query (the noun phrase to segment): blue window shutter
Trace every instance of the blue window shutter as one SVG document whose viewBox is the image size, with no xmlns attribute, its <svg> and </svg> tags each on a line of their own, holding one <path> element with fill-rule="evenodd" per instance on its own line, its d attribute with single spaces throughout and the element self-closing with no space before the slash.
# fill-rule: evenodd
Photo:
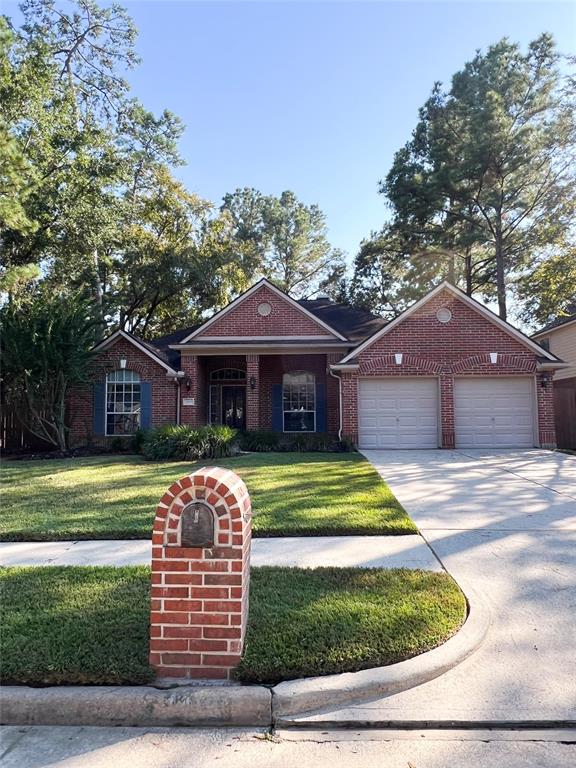
<svg viewBox="0 0 576 768">
<path fill-rule="evenodd" d="M 106 386 L 105 382 L 96 382 L 93 386 L 93 435 L 105 435 L 106 404 Z"/>
<path fill-rule="evenodd" d="M 150 428 L 152 424 L 152 384 L 149 382 L 143 382 L 141 385 L 141 420 L 140 424 L 141 428 L 146 429 Z"/>
<path fill-rule="evenodd" d="M 272 387 L 272 430 L 276 432 L 283 432 L 283 427 L 282 388 L 282 384 L 274 384 Z"/>
<path fill-rule="evenodd" d="M 326 432 L 326 389 L 324 383 L 316 383 L 316 432 L 322 433 Z"/>
</svg>

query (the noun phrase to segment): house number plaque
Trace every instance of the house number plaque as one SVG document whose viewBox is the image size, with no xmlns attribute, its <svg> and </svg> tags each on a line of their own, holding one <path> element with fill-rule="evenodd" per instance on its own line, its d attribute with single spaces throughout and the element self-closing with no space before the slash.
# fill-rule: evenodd
<svg viewBox="0 0 576 768">
<path fill-rule="evenodd" d="M 181 526 L 180 547 L 212 547 L 214 544 L 214 517 L 212 511 L 205 503 L 196 501 L 185 507 L 181 514 L 180 524 Z"/>
</svg>

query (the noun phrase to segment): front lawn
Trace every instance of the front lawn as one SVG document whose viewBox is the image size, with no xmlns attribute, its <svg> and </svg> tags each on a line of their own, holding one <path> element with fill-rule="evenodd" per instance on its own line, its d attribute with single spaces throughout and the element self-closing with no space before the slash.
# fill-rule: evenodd
<svg viewBox="0 0 576 768">
<path fill-rule="evenodd" d="M 201 465 L 182 462 L 149 463 L 138 456 L 110 456 L 67 460 L 5 461 L 0 471 L 2 490 L 2 514 L 0 520 L 0 541 L 33 540 L 150 538 L 156 504 L 171 483 Z M 212 462 L 231 468 L 245 480 L 253 501 L 253 534 L 260 537 L 305 535 L 403 534 L 416 532 L 416 527 L 387 486 L 368 462 L 360 454 L 335 454 L 269 453 L 244 455 Z"/>
<path fill-rule="evenodd" d="M 466 617 L 466 599 L 448 574 L 405 570 L 256 568 L 252 570 L 249 622 L 245 653 L 237 674 L 241 681 L 271 683 L 299 677 L 357 670 L 395 663 L 435 647 L 455 633 Z M 0 659 L 0 679 L 6 683 L 49 684 L 137 684 L 150 682 L 154 675 L 148 664 L 149 569 L 145 567 L 29 567 L 0 569 L 0 617 L 2 652 Z"/>
</svg>

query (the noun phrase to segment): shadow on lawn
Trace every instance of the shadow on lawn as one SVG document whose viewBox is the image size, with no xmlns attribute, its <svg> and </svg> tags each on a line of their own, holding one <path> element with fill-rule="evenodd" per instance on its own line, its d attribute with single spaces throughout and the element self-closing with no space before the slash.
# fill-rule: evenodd
<svg viewBox="0 0 576 768">
<path fill-rule="evenodd" d="M 53 479 L 52 465 L 59 462 L 29 462 L 37 475 L 30 478 L 26 467 L 10 468 L 4 476 L 12 479 L 4 495 L 3 540 L 26 540 L 124 537 L 129 538 L 149 538 L 156 504 L 170 483 L 209 462 L 148 463 L 138 458 L 117 458 L 68 460 L 68 478 L 60 468 Z M 232 469 L 245 479 L 253 501 L 254 535 L 318 535 L 332 532 L 353 534 L 393 532 L 410 533 L 415 531 L 403 509 L 372 467 L 358 454 L 253 454 L 213 462 Z"/>
</svg>

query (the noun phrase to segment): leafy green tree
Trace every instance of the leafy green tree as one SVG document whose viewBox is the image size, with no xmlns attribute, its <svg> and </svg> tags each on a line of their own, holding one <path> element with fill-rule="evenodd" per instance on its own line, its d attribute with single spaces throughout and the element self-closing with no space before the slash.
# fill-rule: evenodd
<svg viewBox="0 0 576 768">
<path fill-rule="evenodd" d="M 554 320 L 563 316 L 576 313 L 576 246 L 572 244 L 563 248 L 559 252 L 541 259 L 526 273 L 518 281 L 517 292 L 522 308 L 521 317 L 532 328 L 542 327 Z"/>
<path fill-rule="evenodd" d="M 221 210 L 229 214 L 233 223 L 233 241 L 238 249 L 240 266 L 247 274 L 266 276 L 286 292 L 297 297 L 309 296 L 321 288 L 325 291 L 337 286 L 342 276 L 344 259 L 342 253 L 331 246 L 327 238 L 325 217 L 317 205 L 307 206 L 299 200 L 293 192 L 285 191 L 279 197 L 263 195 L 255 189 L 244 188 L 225 196 Z"/>
<path fill-rule="evenodd" d="M 384 239 L 391 233 L 405 243 L 407 284 L 415 285 L 408 275 L 414 264 L 428 264 L 419 282 L 422 291 L 444 276 L 461 283 L 470 294 L 477 291 L 498 302 L 500 316 L 506 319 L 508 286 L 533 258 L 565 237 L 571 225 L 576 207 L 574 150 L 576 145 L 576 129 L 574 91 L 562 75 L 559 64 L 560 58 L 550 35 L 540 35 L 523 54 L 518 46 L 504 39 L 477 56 L 455 75 L 447 92 L 438 83 L 423 108 L 411 140 L 396 154 L 392 168 L 380 188 L 392 207 L 392 220 Z"/>
<path fill-rule="evenodd" d="M 92 314 L 91 303 L 77 296 L 63 296 L 37 290 L 23 301 L 7 303 L 0 312 L 2 336 L 3 376 L 6 400 L 15 406 L 22 423 L 34 434 L 64 451 L 68 446 L 68 431 L 66 415 L 67 396 L 71 387 L 89 382 L 96 323 Z"/>
</svg>

